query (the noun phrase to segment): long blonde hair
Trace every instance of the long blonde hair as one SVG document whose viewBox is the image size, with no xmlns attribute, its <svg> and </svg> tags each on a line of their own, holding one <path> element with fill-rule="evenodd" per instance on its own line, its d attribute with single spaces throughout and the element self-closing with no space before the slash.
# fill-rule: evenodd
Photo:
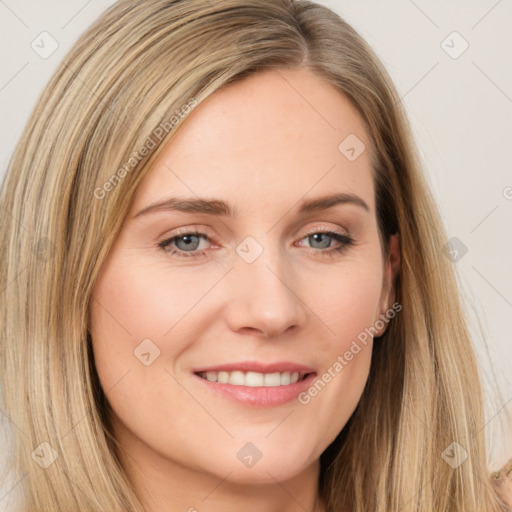
<svg viewBox="0 0 512 512">
<path fill-rule="evenodd" d="M 79 39 L 58 68 L 40 98 L 10 161 L 0 198 L 2 210 L 0 268 L 1 311 L 0 368 L 4 410 L 15 426 L 14 470 L 22 477 L 29 512 L 59 510 L 143 512 L 141 505 L 119 461 L 107 417 L 108 390 L 101 390 L 95 370 L 88 331 L 88 308 L 95 279 L 129 209 L 138 186 L 161 149 L 187 120 L 182 114 L 184 106 L 194 107 L 225 85 L 262 70 L 307 66 L 350 99 L 366 123 L 375 154 L 373 165 L 378 222 L 384 249 L 392 233 L 400 233 L 401 269 L 396 282 L 396 298 L 403 308 L 374 348 L 369 380 L 356 410 L 336 440 L 321 455 L 320 489 L 329 511 L 501 511 L 501 504 L 491 487 L 486 462 L 482 397 L 478 370 L 451 263 L 441 252 L 447 238 L 421 168 L 400 99 L 382 64 L 356 31 L 329 9 L 306 0 L 121 0 L 104 13 Z M 453 469 L 441 456 L 454 441 L 468 454 L 467 461 Z M 46 469 L 35 463 L 38 454 L 50 463 Z"/>
</svg>

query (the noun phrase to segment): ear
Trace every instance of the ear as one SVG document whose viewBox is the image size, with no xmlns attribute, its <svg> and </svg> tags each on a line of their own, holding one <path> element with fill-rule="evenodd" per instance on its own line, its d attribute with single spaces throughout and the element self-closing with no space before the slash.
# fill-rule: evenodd
<svg viewBox="0 0 512 512">
<path fill-rule="evenodd" d="M 395 234 L 390 237 L 387 259 L 384 263 L 384 267 L 382 289 L 375 323 L 377 328 L 382 326 L 374 337 L 379 337 L 383 335 L 387 328 L 389 322 L 389 318 L 386 312 L 391 309 L 395 300 L 396 291 L 395 288 L 395 280 L 400 268 L 400 243 L 399 234 Z"/>
</svg>

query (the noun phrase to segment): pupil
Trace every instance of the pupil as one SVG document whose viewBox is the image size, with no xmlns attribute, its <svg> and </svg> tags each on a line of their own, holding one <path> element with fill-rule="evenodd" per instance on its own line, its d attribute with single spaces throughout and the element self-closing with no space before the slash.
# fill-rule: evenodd
<svg viewBox="0 0 512 512">
<path fill-rule="evenodd" d="M 177 242 L 178 246 L 183 240 L 185 247 L 186 248 L 190 248 L 194 243 L 193 238 L 198 238 L 194 235 L 184 235 L 178 239 Z"/>
<path fill-rule="evenodd" d="M 313 235 L 312 235 L 314 239 L 316 239 L 315 241 L 319 241 L 320 243 L 322 242 L 321 238 L 327 236 L 326 235 L 322 233 L 317 233 Z M 328 235 L 325 239 L 323 245 L 320 246 L 323 248 L 328 247 L 329 245 L 329 239 Z M 320 237 L 320 240 L 317 239 L 319 239 Z M 327 240 L 327 244 L 326 242 Z"/>
</svg>

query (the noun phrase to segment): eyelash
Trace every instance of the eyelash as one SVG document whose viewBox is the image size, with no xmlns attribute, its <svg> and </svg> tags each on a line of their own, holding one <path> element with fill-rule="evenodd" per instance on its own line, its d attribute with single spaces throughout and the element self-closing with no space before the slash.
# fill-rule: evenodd
<svg viewBox="0 0 512 512">
<path fill-rule="evenodd" d="M 343 253 L 347 248 L 355 245 L 356 240 L 350 236 L 336 232 L 319 230 L 307 233 L 305 235 L 302 239 L 318 234 L 325 234 L 342 244 L 334 248 L 320 249 L 311 248 L 313 251 L 327 257 L 332 257 Z M 172 243 L 178 239 L 188 236 L 196 236 L 200 238 L 202 237 L 209 239 L 207 234 L 198 230 L 188 230 L 186 229 L 182 232 L 180 232 L 158 243 L 158 247 L 171 255 L 175 255 L 179 257 L 197 257 L 199 251 L 197 250 L 189 252 L 178 249 L 171 251 L 168 248 Z M 203 255 L 206 255 L 203 250 Z"/>
</svg>

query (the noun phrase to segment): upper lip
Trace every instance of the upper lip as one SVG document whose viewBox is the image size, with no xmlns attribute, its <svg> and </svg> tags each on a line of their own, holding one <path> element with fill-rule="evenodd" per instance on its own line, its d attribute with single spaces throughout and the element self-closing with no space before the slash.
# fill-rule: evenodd
<svg viewBox="0 0 512 512">
<path fill-rule="evenodd" d="M 315 370 L 307 366 L 293 362 L 285 361 L 270 363 L 265 363 L 254 361 L 240 361 L 242 362 L 237 362 L 197 368 L 193 370 L 194 373 L 198 373 L 212 371 L 225 371 L 229 372 L 234 371 L 266 373 L 287 372 L 298 372 L 302 375 L 315 372 Z"/>
</svg>

